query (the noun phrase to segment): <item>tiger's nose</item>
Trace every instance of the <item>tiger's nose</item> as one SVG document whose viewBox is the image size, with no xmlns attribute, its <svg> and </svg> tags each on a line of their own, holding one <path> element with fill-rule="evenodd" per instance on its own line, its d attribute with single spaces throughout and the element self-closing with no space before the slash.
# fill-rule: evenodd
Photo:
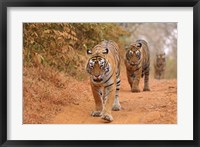
<svg viewBox="0 0 200 147">
<path fill-rule="evenodd" d="M 101 76 L 99 75 L 93 75 L 97 78 Z"/>
<path fill-rule="evenodd" d="M 101 75 L 95 75 L 95 77 L 94 75 L 95 79 L 101 79 Z"/>
</svg>

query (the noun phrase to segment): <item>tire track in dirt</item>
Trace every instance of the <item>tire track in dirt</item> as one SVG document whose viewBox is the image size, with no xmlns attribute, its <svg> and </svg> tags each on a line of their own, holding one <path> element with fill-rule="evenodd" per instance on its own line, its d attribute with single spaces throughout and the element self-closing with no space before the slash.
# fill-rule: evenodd
<svg viewBox="0 0 200 147">
<path fill-rule="evenodd" d="M 128 84 L 125 72 L 121 73 L 121 86 L 119 95 L 120 97 L 120 102 L 122 107 L 122 111 L 112 111 L 112 116 L 113 114 L 114 121 L 109 124 L 177 124 L 177 83 L 176 79 L 170 80 L 163 79 L 163 80 L 150 79 L 150 87 L 151 91 L 147 92 L 133 93 L 130 90 L 129 84 Z M 80 96 L 80 98 L 77 102 L 65 107 L 63 111 L 59 113 L 48 122 L 50 124 L 104 124 L 105 121 L 98 117 L 91 117 L 90 114 L 94 107 L 94 102 L 92 94 L 89 83 L 89 80 L 80 84 L 78 89 L 82 89 L 87 91 L 80 91 L 76 94 L 82 95 L 83 92 L 85 96 Z M 143 90 L 143 78 L 140 82 L 140 89 Z M 79 87 L 82 86 L 83 88 Z"/>
</svg>

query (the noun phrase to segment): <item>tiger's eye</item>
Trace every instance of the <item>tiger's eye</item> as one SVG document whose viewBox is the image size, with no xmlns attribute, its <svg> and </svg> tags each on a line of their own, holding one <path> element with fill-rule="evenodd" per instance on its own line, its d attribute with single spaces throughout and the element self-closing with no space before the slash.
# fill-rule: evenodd
<svg viewBox="0 0 200 147">
<path fill-rule="evenodd" d="M 100 59 L 99 62 L 100 67 L 103 67 L 105 63 L 105 60 L 104 59 Z"/>
<path fill-rule="evenodd" d="M 141 57 L 141 55 L 140 51 L 137 50 L 135 53 L 138 59 L 142 58 Z"/>
<path fill-rule="evenodd" d="M 133 51 L 130 50 L 129 53 L 129 55 L 133 55 Z"/>
<path fill-rule="evenodd" d="M 135 52 L 137 56 L 140 56 L 140 52 L 138 50 Z"/>
<path fill-rule="evenodd" d="M 92 60 L 90 60 L 89 63 L 90 68 L 93 68 L 94 65 L 94 61 Z"/>
</svg>

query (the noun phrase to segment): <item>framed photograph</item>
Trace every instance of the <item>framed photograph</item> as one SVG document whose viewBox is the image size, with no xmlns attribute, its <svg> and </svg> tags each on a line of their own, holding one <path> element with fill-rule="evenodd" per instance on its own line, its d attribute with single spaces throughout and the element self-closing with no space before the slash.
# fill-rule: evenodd
<svg viewBox="0 0 200 147">
<path fill-rule="evenodd" d="M 1 25 L 0 30 L 1 34 L 0 41 L 1 48 L 0 53 L 1 84 L 0 135 L 0 146 L 113 146 L 185 146 L 190 147 L 199 145 L 199 94 L 198 90 L 199 82 L 198 58 L 199 52 L 199 18 L 200 4 L 199 0 L 186 0 L 164 1 L 153 0 L 149 1 L 143 0 L 124 1 L 118 0 L 113 1 L 89 0 L 84 1 L 56 0 L 43 1 L 8 0 L 0 2 L 0 19 Z"/>
</svg>

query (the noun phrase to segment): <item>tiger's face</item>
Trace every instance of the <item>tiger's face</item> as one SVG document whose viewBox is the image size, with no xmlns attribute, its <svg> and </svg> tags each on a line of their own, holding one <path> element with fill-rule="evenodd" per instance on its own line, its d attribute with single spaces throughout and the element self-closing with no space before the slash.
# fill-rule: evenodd
<svg viewBox="0 0 200 147">
<path fill-rule="evenodd" d="M 142 44 L 140 43 L 133 43 L 135 44 L 131 44 L 131 45 L 127 51 L 126 54 L 126 58 L 129 64 L 134 65 L 136 65 L 140 63 L 142 56 L 142 52 L 141 54 L 142 50 L 141 51 Z"/>
<path fill-rule="evenodd" d="M 164 66 L 166 61 L 165 56 L 165 54 L 157 54 L 156 62 L 158 67 Z"/>
<path fill-rule="evenodd" d="M 86 66 L 87 71 L 90 75 L 93 81 L 99 83 L 103 81 L 104 77 L 105 77 L 107 72 L 109 72 L 109 61 L 107 60 L 105 55 L 108 54 L 108 49 L 106 49 L 101 52 L 92 53 L 90 49 L 89 51 L 88 49 L 87 54 L 91 55 L 91 56 L 87 63 L 87 68 Z"/>
</svg>

